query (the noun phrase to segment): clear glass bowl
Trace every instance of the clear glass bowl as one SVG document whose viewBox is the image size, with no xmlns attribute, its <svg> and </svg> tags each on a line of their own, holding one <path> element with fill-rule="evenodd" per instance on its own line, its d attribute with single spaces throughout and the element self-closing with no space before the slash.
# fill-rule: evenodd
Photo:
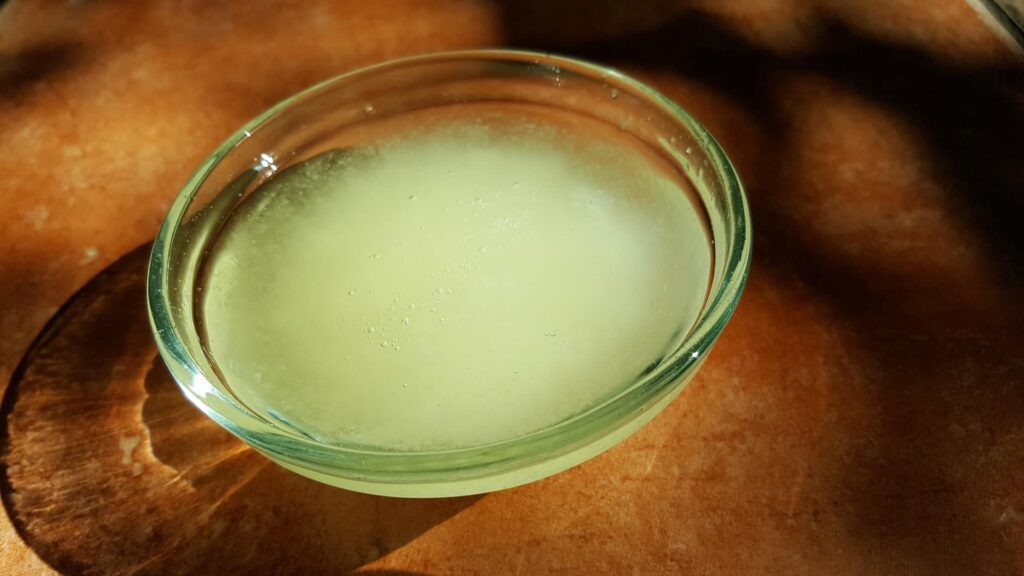
<svg viewBox="0 0 1024 576">
<path fill-rule="evenodd" d="M 735 308 L 748 272 L 751 250 L 748 208 L 739 179 L 721 147 L 695 119 L 663 95 L 616 70 L 573 59 L 523 51 L 483 50 L 437 54 L 388 62 L 348 73 L 307 89 L 268 109 L 235 133 L 202 164 L 175 199 L 154 242 L 148 276 L 148 308 L 159 351 L 186 396 L 208 416 L 281 466 L 326 483 L 362 492 L 409 497 L 449 496 L 485 492 L 533 481 L 571 467 L 614 445 L 651 419 L 685 386 L 704 360 Z M 499 106 L 529 104 L 554 113 L 582 114 L 625 130 L 663 158 L 691 182 L 701 202 L 712 238 L 713 271 L 706 303 L 693 329 L 661 363 L 602 404 L 542 430 L 515 439 L 469 448 L 431 452 L 401 452 L 328 445 L 278 426 L 250 410 L 232 394 L 205 353 L 198 333 L 195 300 L 198 274 L 206 251 L 235 205 L 275 172 L 338 145 L 339 133 L 349 146 L 372 136 L 372 131 L 359 131 L 360 125 L 430 108 L 484 102 Z"/>
</svg>

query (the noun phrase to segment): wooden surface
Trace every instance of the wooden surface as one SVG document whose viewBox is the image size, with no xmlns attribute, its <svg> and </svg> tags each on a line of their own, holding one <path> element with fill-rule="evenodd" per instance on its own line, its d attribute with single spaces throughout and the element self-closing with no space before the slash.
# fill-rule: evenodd
<svg viewBox="0 0 1024 576">
<path fill-rule="evenodd" d="M 0 8 L 0 380 L 5 391 L 0 573 L 367 574 L 1019 574 L 1024 572 L 1024 232 L 1024 65 L 967 5 L 953 0 L 649 2 L 520 1 L 241 2 L 11 1 Z M 744 177 L 753 211 L 756 262 L 737 314 L 694 384 L 644 430 L 593 461 L 536 484 L 475 498 L 411 501 L 364 496 L 324 487 L 284 472 L 243 447 L 183 401 L 157 359 L 146 325 L 143 296 L 145 250 L 178 186 L 219 141 L 265 106 L 317 80 L 384 58 L 435 50 L 506 45 L 552 50 L 610 63 L 649 81 L 694 113 L 721 141 Z M 24 360 L 32 342 L 59 309 L 58 317 Z"/>
</svg>

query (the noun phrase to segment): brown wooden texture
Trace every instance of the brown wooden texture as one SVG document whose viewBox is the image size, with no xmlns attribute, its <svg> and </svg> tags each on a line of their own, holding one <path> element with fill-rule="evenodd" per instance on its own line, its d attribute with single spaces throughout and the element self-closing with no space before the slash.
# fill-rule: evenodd
<svg viewBox="0 0 1024 576">
<path fill-rule="evenodd" d="M 607 574 L 1019 574 L 1024 572 L 1024 273 L 1024 65 L 966 4 L 960 2 L 787 0 L 588 2 L 566 0 L 319 2 L 32 2 L 12 0 L 0 9 L 0 387 L 5 385 L 0 574 L 128 573 Z M 610 63 L 647 80 L 694 113 L 721 140 L 745 179 L 754 215 L 755 261 L 746 294 L 721 342 L 689 389 L 649 426 L 613 450 L 575 469 L 535 484 L 471 499 L 408 501 L 363 496 L 319 486 L 267 464 L 184 403 L 154 354 L 143 305 L 144 249 L 178 187 L 222 138 L 265 106 L 319 79 L 384 58 L 443 49 L 505 45 L 547 49 Z M 25 355 L 48 319 L 83 286 L 29 353 Z"/>
<path fill-rule="evenodd" d="M 5 455 L 8 510 L 26 540 L 55 567 L 67 572 L 185 574 L 225 571 L 217 566 L 230 561 L 232 573 L 346 573 L 399 546 L 473 502 L 473 498 L 414 500 L 380 498 L 339 490 L 307 480 L 271 464 L 196 410 L 178 390 L 151 343 L 147 317 L 138 311 L 144 303 L 147 244 L 121 259 L 85 287 L 58 315 L 25 362 L 7 396 L 7 449 Z"/>
</svg>

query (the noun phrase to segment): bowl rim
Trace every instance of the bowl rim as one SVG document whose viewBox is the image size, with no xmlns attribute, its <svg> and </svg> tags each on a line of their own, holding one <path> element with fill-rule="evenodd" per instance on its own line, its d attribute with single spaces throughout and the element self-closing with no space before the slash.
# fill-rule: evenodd
<svg viewBox="0 0 1024 576">
<path fill-rule="evenodd" d="M 752 247 L 748 206 L 741 181 L 724 151 L 708 130 L 680 106 L 651 87 L 615 69 L 578 58 L 524 50 L 482 49 L 440 52 L 395 59 L 360 68 L 326 79 L 278 102 L 243 125 L 202 162 L 176 196 L 155 239 L 149 263 L 146 292 L 150 322 L 160 354 L 187 398 L 209 417 L 258 450 L 292 465 L 344 478 L 383 483 L 425 483 L 480 478 L 554 459 L 590 444 L 613 432 L 674 390 L 681 376 L 699 366 L 733 313 L 748 277 Z M 209 382 L 218 375 L 204 373 L 188 349 L 173 316 L 168 286 L 173 241 L 197 192 L 222 159 L 265 124 L 326 89 L 395 68 L 459 60 L 539 66 L 548 73 L 567 71 L 612 84 L 641 96 L 691 133 L 708 158 L 708 168 L 717 172 L 726 201 L 723 213 L 729 225 L 729 242 L 719 282 L 713 282 L 708 298 L 690 333 L 652 372 L 645 374 L 603 402 L 556 424 L 524 435 L 487 444 L 445 450 L 423 451 L 394 451 L 328 444 L 278 425 L 253 412 Z M 707 211 L 707 199 L 698 191 Z"/>
</svg>

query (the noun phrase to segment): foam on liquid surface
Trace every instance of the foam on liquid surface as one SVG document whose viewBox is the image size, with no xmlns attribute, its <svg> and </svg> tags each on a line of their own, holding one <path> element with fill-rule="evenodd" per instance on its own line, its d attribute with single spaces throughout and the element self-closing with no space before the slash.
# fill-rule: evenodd
<svg viewBox="0 0 1024 576">
<path fill-rule="evenodd" d="M 570 417 L 623 388 L 668 351 L 673 340 L 691 327 L 704 301 L 711 265 L 708 238 L 693 204 L 676 181 L 655 169 L 637 150 L 562 129 L 522 123 L 500 128 L 465 122 L 386 142 L 371 150 L 333 151 L 283 172 L 249 196 L 216 241 L 207 264 L 201 312 L 207 348 L 229 386 L 251 408 L 324 441 L 406 450 L 464 447 L 516 437 Z"/>
</svg>

